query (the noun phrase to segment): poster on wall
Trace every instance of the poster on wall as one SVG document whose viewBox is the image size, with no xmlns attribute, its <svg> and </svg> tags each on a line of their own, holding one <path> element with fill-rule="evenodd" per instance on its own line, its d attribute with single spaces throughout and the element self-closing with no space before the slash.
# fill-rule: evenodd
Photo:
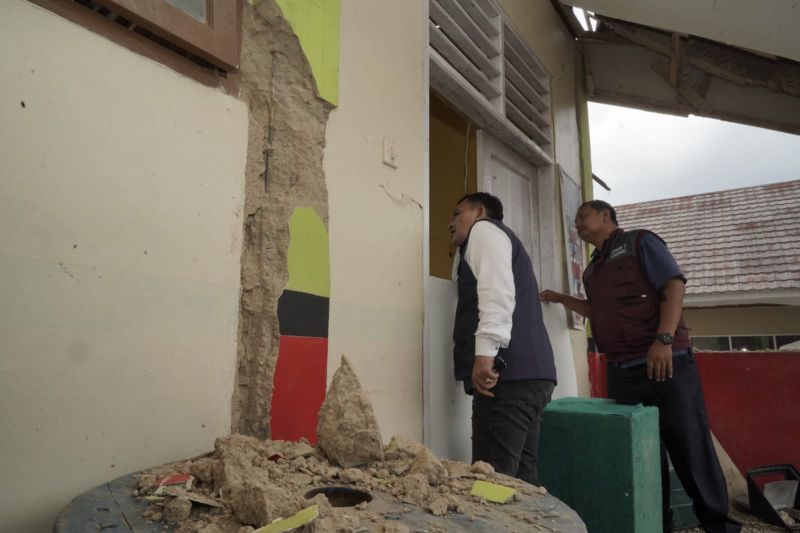
<svg viewBox="0 0 800 533">
<path fill-rule="evenodd" d="M 568 286 L 568 293 L 572 296 L 578 298 L 586 298 L 582 282 L 582 274 L 584 266 L 584 255 L 585 245 L 578 235 L 575 223 L 575 217 L 582 201 L 580 186 L 565 172 L 563 168 L 559 165 L 562 210 L 566 258 L 566 279 Z M 568 323 L 570 328 L 580 330 L 584 329 L 584 317 L 577 313 L 567 310 Z"/>
</svg>

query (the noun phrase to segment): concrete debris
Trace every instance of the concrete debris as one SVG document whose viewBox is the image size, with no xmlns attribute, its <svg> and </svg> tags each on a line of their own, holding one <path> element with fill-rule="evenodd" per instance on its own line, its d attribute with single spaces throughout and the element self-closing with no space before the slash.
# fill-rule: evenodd
<svg viewBox="0 0 800 533">
<path fill-rule="evenodd" d="M 412 462 L 409 472 L 412 474 L 421 474 L 425 476 L 430 485 L 439 485 L 447 481 L 449 476 L 447 469 L 442 464 L 438 458 L 427 448 L 423 448 Z"/>
<path fill-rule="evenodd" d="M 135 494 L 150 505 L 143 515 L 147 520 L 169 522 L 177 533 L 251 532 L 281 518 L 290 517 L 311 505 L 318 505 L 319 516 L 309 527 L 309 533 L 333 531 L 406 532 L 412 531 L 403 521 L 403 513 L 415 509 L 443 519 L 455 513 L 468 517 L 481 515 L 480 502 L 473 501 L 468 492 L 476 479 L 488 477 L 498 483 L 526 488 L 525 497 L 540 498 L 538 489 L 513 478 L 496 473 L 480 464 L 473 466 L 452 461 L 442 461 L 422 445 L 398 437 L 392 438 L 394 454 L 386 453 L 394 459 L 359 467 L 340 468 L 330 464 L 324 453 L 307 443 L 303 446 L 283 441 L 262 441 L 239 434 L 217 439 L 212 454 L 156 468 L 139 475 Z M 386 514 L 374 501 L 359 502 L 347 507 L 334 507 L 323 493 L 307 499 L 304 494 L 317 487 L 348 487 L 367 492 L 378 502 L 394 502 L 395 512 Z M 195 476 L 192 488 L 170 487 L 157 496 L 155 491 L 163 477 L 183 473 Z M 269 459 L 276 454 L 281 456 L 275 460 Z M 202 506 L 191 501 L 209 503 Z"/>
<path fill-rule="evenodd" d="M 381 533 L 410 533 L 409 527 L 404 524 L 394 521 L 383 523 L 381 527 Z"/>
<path fill-rule="evenodd" d="M 447 497 L 439 496 L 430 504 L 429 509 L 431 513 L 437 516 L 445 515 L 448 511 L 450 506 L 450 499 Z"/>
<path fill-rule="evenodd" d="M 492 475 L 495 471 L 494 467 L 490 464 L 483 461 L 476 461 L 470 468 L 471 472 L 484 475 Z"/>
<path fill-rule="evenodd" d="M 401 500 L 408 503 L 419 504 L 423 503 L 430 498 L 431 488 L 425 475 L 417 473 L 418 474 L 410 474 L 404 477 L 400 481 L 400 486 L 402 491 Z"/>
<path fill-rule="evenodd" d="M 139 475 L 134 496 L 150 504 L 142 516 L 148 520 L 169 522 L 177 533 L 250 532 L 295 516 L 301 511 L 316 505 L 316 519 L 302 527 L 309 533 L 336 532 L 402 533 L 410 531 L 414 520 L 447 520 L 451 513 L 463 514 L 468 521 L 494 513 L 490 519 L 499 529 L 513 530 L 520 521 L 501 509 L 487 510 L 486 500 L 470 497 L 470 490 L 475 480 L 487 480 L 519 489 L 532 502 L 542 497 L 538 489 L 521 481 L 495 472 L 489 464 L 480 462 L 471 465 L 439 459 L 423 445 L 398 436 L 393 437 L 384 451 L 372 408 L 348 362 L 343 358 L 323 405 L 318 428 L 319 447 L 315 447 L 306 441 L 294 442 L 267 440 L 236 434 L 216 439 L 213 453 L 152 469 Z M 321 488 L 327 491 L 307 498 L 306 493 Z M 426 529 L 439 532 L 438 526 Z"/>
<path fill-rule="evenodd" d="M 180 496 L 173 499 L 172 501 L 165 505 L 163 513 L 163 519 L 167 522 L 173 523 L 185 520 L 190 516 L 192 505 L 191 501 L 185 496 Z"/>
<path fill-rule="evenodd" d="M 317 429 L 318 446 L 332 462 L 346 468 L 384 461 L 382 442 L 379 429 L 371 403 L 363 391 L 357 378 L 347 359 L 343 355 L 341 363 L 335 374 L 320 411 Z"/>
<path fill-rule="evenodd" d="M 385 456 L 385 460 L 390 461 L 399 460 L 414 459 L 425 447 L 421 444 L 401 436 L 394 436 L 391 439 L 384 452 Z"/>
</svg>

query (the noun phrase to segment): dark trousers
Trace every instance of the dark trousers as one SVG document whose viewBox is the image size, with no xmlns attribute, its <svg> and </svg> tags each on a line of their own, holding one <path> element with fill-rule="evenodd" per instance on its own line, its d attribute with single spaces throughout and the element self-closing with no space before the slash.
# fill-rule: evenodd
<svg viewBox="0 0 800 533">
<path fill-rule="evenodd" d="M 660 382 L 648 379 L 646 373 L 646 365 L 642 364 L 628 368 L 620 368 L 609 362 L 607 372 L 609 396 L 621 404 L 641 404 L 658 407 L 661 448 L 662 493 L 664 516 L 664 532 L 672 532 L 672 514 L 669 503 L 670 491 L 667 452 L 686 492 L 692 499 L 695 513 L 707 533 L 738 533 L 742 527 L 739 523 L 727 517 L 728 502 L 726 481 L 723 475 L 710 433 L 700 378 L 691 352 L 673 358 L 673 378 Z"/>
<path fill-rule="evenodd" d="M 491 391 L 496 397 L 490 398 L 474 392 L 473 399 L 472 428 L 472 462 L 480 460 L 489 463 L 499 472 L 516 477 L 534 485 L 538 485 L 538 459 L 539 437 L 542 413 L 546 405 L 551 399 L 554 383 L 548 380 L 516 380 L 499 382 Z"/>
</svg>

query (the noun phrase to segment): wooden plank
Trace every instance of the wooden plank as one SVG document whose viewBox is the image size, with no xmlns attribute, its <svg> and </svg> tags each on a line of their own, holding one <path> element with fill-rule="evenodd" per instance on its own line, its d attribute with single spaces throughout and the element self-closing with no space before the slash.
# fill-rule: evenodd
<svg viewBox="0 0 800 533">
<path fill-rule="evenodd" d="M 438 0 L 440 5 L 456 22 L 475 43 L 489 58 L 493 58 L 500 54 L 499 46 L 488 37 L 466 12 L 462 7 L 453 0 Z"/>
<path fill-rule="evenodd" d="M 548 88 L 545 81 L 540 80 L 529 66 L 528 64 L 513 47 L 511 47 L 506 44 L 504 47 L 505 56 L 515 67 L 526 80 L 539 94 L 546 95 L 548 91 Z"/>
<path fill-rule="evenodd" d="M 453 67 L 462 76 L 474 86 L 490 100 L 500 95 L 500 91 L 444 34 L 432 21 L 429 21 L 430 42 L 433 49 L 449 62 Z"/>
<path fill-rule="evenodd" d="M 518 91 L 514 85 L 506 80 L 505 87 L 505 94 L 507 98 L 531 120 L 539 126 L 543 128 L 546 128 L 550 126 L 549 118 L 546 117 L 538 110 Z"/>
<path fill-rule="evenodd" d="M 460 74 L 439 54 L 434 50 L 430 50 L 430 82 L 433 89 L 488 133 L 507 145 L 526 160 L 536 166 L 553 165 L 553 160 L 544 150 L 528 138 L 504 116 L 471 85 L 462 80 Z"/>
<path fill-rule="evenodd" d="M 677 88 L 679 83 L 679 76 L 682 64 L 682 48 L 679 34 L 673 32 L 672 37 L 672 48 L 670 60 L 670 84 L 673 88 Z"/>
<path fill-rule="evenodd" d="M 430 19 L 444 32 L 446 37 L 450 38 L 473 63 L 490 79 L 498 76 L 500 72 L 482 51 L 478 47 L 472 40 L 440 6 L 437 0 L 430 0 Z"/>
<path fill-rule="evenodd" d="M 505 75 L 508 80 L 513 83 L 520 93 L 539 111 L 546 111 L 549 107 L 548 102 L 543 99 L 527 82 L 511 63 L 507 59 L 504 61 L 505 67 Z"/>
<path fill-rule="evenodd" d="M 714 110 L 710 106 L 699 93 L 684 80 L 678 80 L 678 84 L 676 90 L 687 102 L 699 112 L 707 115 L 713 113 Z M 670 63 L 663 61 L 657 61 L 650 66 L 666 83 L 671 83 L 670 74 Z"/>
<path fill-rule="evenodd" d="M 476 0 L 476 2 L 480 7 L 485 14 L 490 17 L 495 17 L 499 16 L 499 13 L 495 7 L 493 0 Z"/>
<path fill-rule="evenodd" d="M 489 38 L 496 38 L 499 34 L 499 24 L 500 18 L 496 16 L 491 17 L 485 13 L 476 0 L 457 0 L 460 4 L 480 27 Z"/>
<path fill-rule="evenodd" d="M 542 146 L 552 143 L 550 137 L 543 132 L 516 107 L 508 98 L 506 101 L 506 114 L 510 121 L 518 127 L 535 142 L 539 145 Z"/>
<path fill-rule="evenodd" d="M 506 43 L 513 48 L 521 57 L 530 58 L 530 62 L 528 64 L 538 78 L 549 78 L 549 74 L 542 64 L 538 60 L 535 55 L 518 35 L 514 29 L 508 24 L 504 24 L 504 38 Z"/>
</svg>

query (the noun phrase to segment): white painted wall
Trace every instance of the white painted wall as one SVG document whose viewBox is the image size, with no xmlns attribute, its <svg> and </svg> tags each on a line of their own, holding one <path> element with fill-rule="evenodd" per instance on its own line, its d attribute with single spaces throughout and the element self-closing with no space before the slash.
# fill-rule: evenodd
<svg viewBox="0 0 800 533">
<path fill-rule="evenodd" d="M 339 107 L 329 115 L 324 166 L 329 194 L 329 220 L 331 275 L 331 302 L 329 330 L 329 380 L 344 353 L 349 358 L 373 404 L 385 442 L 395 433 L 422 440 L 423 210 L 418 204 L 424 201 L 427 166 L 427 80 L 424 75 L 426 51 L 424 37 L 426 0 L 374 0 L 367 2 L 341 2 L 340 85 Z M 395 139 L 399 166 L 396 170 L 382 163 L 384 138 Z"/>
<path fill-rule="evenodd" d="M 241 102 L 202 86 L 23 0 L 5 0 L 0 8 L 0 282 L 0 464 L 4 481 L 0 487 L 0 531 L 49 531 L 56 513 L 73 497 L 105 481 L 136 470 L 211 449 L 215 437 L 230 432 L 230 406 L 236 357 L 241 221 L 248 112 Z"/>
</svg>

